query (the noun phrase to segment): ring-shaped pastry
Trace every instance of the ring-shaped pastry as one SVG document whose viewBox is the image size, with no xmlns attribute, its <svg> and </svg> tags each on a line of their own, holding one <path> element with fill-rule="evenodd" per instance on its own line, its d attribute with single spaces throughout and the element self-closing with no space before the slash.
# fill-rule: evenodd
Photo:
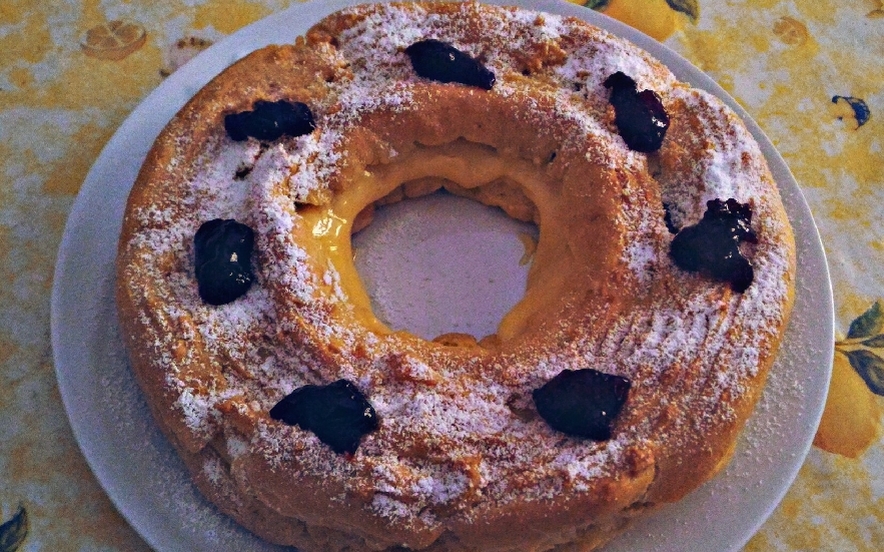
<svg viewBox="0 0 884 552">
<path fill-rule="evenodd" d="M 292 45 L 266 47 L 229 67 L 190 101 L 156 140 L 130 195 L 119 248 L 117 298 L 124 337 L 135 373 L 155 417 L 186 463 L 201 491 L 222 510 L 263 538 L 305 550 L 588 550 L 611 538 L 635 516 L 659 504 L 678 500 L 722 468 L 760 393 L 789 316 L 794 286 L 794 242 L 776 187 L 757 146 L 739 120 L 717 98 L 676 81 L 666 68 L 632 45 L 578 20 L 522 10 L 466 3 L 360 5 L 326 17 Z M 375 206 L 433 191 L 442 187 L 538 224 L 539 239 L 524 298 L 503 318 L 497 333 L 480 340 L 451 335 L 432 342 L 387 327 L 375 317 L 352 260 L 350 234 L 368 222 Z M 634 95 L 653 90 L 669 118 L 665 137 L 654 152 L 634 151 L 623 138 L 610 78 L 619 71 L 635 84 Z M 704 267 L 686 269 L 671 251 L 678 235 L 717 233 L 713 204 L 735 234 L 726 237 L 752 276 L 738 286 Z M 420 76 L 405 50 L 426 39 L 441 40 L 495 74 L 488 88 Z M 583 433 L 560 419 L 565 395 L 575 388 L 605 404 L 609 393 L 621 394 L 615 412 L 600 412 L 605 424 Z M 302 105 L 309 109 L 308 127 L 295 133 L 239 135 L 230 119 L 267 109 L 301 118 Z M 234 299 L 207 300 L 199 280 L 221 260 L 237 267 Z M 219 228 L 236 228 L 236 247 L 209 262 L 202 259 L 219 242 L 203 237 Z M 356 421 L 328 422 L 326 404 L 337 403 L 357 412 Z M 582 384 L 557 385 L 563 377 L 579 374 Z"/>
</svg>

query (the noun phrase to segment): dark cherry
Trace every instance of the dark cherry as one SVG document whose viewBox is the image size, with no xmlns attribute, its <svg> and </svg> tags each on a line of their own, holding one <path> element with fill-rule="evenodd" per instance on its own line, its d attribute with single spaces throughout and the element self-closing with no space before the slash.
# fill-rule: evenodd
<svg viewBox="0 0 884 552">
<path fill-rule="evenodd" d="M 647 153 L 659 150 L 669 126 L 669 117 L 658 94 L 651 90 L 638 91 L 635 80 L 619 71 L 604 80 L 604 87 L 611 89 L 610 102 L 615 110 L 615 123 L 622 138 L 631 150 Z"/>
<path fill-rule="evenodd" d="M 631 381 L 624 377 L 607 374 L 591 369 L 563 371 L 532 393 L 535 405 L 540 416 L 555 430 L 574 436 L 600 440 L 610 439 L 614 422 L 626 401 L 631 387 Z"/>
<path fill-rule="evenodd" d="M 313 432 L 321 441 L 329 446 L 337 453 L 346 453 L 353 454 L 357 449 L 362 436 L 378 428 L 377 416 L 373 408 L 362 393 L 348 380 L 341 379 L 325 386 L 307 385 L 298 388 L 278 402 L 270 411 L 270 417 L 290 425 L 298 425 L 303 429 Z"/>
<path fill-rule="evenodd" d="M 201 225 L 194 238 L 195 252 L 195 273 L 201 298 L 208 304 L 219 305 L 229 303 L 245 294 L 251 285 L 254 278 L 251 268 L 251 256 L 254 245 L 254 233 L 249 227 L 234 220 L 214 219 Z"/>
<path fill-rule="evenodd" d="M 250 137 L 263 141 L 273 141 L 284 135 L 297 136 L 308 134 L 316 128 L 312 113 L 306 104 L 299 102 L 290 102 L 283 100 L 272 102 L 260 100 L 254 103 L 253 110 L 230 114 L 226 115 L 224 121 L 225 129 L 229 137 L 236 141 L 242 141 Z"/>
<path fill-rule="evenodd" d="M 757 243 L 757 237 L 750 227 L 752 214 L 751 207 L 747 204 L 742 204 L 733 199 L 725 201 L 715 199 L 707 202 L 707 209 L 701 221 L 695 225 L 686 227 L 679 231 L 671 243 L 670 254 L 676 265 L 685 270 L 702 273 L 716 280 L 728 282 L 734 291 L 743 292 L 750 286 L 754 278 L 754 271 L 752 265 L 742 254 L 739 249 L 739 242 Z"/>
<path fill-rule="evenodd" d="M 447 43 L 439 40 L 428 39 L 416 42 L 406 48 L 405 53 L 409 56 L 412 65 L 417 74 L 423 77 L 445 83 L 455 82 L 488 90 L 492 88 L 496 80 L 494 73 L 485 67 L 481 62 Z"/>
</svg>

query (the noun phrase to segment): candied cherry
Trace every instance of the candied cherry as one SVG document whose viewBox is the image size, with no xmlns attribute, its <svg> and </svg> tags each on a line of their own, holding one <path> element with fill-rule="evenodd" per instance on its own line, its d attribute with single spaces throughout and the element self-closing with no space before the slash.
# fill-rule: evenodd
<svg viewBox="0 0 884 552">
<path fill-rule="evenodd" d="M 254 233 L 249 227 L 234 220 L 214 219 L 201 225 L 194 238 L 195 254 L 195 273 L 200 297 L 207 303 L 213 305 L 222 305 L 233 301 L 246 293 L 254 279 L 251 267 L 251 256 L 254 245 Z"/>
<path fill-rule="evenodd" d="M 611 89 L 610 102 L 615 111 L 615 122 L 619 133 L 630 149 L 645 153 L 657 151 L 661 146 L 670 122 L 669 117 L 658 94 L 651 90 L 638 91 L 636 83 L 632 78 L 618 71 L 606 79 L 603 84 L 607 88 Z"/>
<path fill-rule="evenodd" d="M 670 254 L 676 265 L 685 270 L 704 274 L 716 280 L 730 283 L 734 291 L 743 292 L 750 286 L 754 278 L 754 270 L 751 264 L 742 254 L 739 249 L 740 242 L 757 243 L 756 234 L 750 229 L 752 213 L 750 205 L 742 204 L 731 198 L 726 201 L 715 199 L 707 202 L 707 209 L 703 217 L 697 224 L 681 229 L 671 243 Z"/>
<path fill-rule="evenodd" d="M 376 429 L 378 425 L 376 412 L 363 394 L 349 380 L 341 379 L 327 385 L 306 385 L 298 388 L 278 402 L 270 411 L 270 417 L 290 425 L 296 425 L 315 434 L 324 443 L 332 448 L 338 454 L 344 453 L 353 454 L 357 449 L 362 436 Z"/>
<path fill-rule="evenodd" d="M 404 50 L 409 57 L 413 68 L 419 76 L 445 83 L 455 82 L 488 90 L 492 88 L 496 80 L 495 74 L 476 59 L 454 47 L 450 44 L 436 39 L 426 39 L 414 43 Z"/>
<path fill-rule="evenodd" d="M 229 114 L 225 116 L 224 123 L 225 129 L 229 137 L 235 141 L 243 141 L 250 137 L 263 141 L 273 141 L 285 135 L 292 136 L 298 136 L 311 133 L 315 128 L 315 123 L 312 112 L 306 104 L 299 102 L 290 102 L 283 100 L 273 102 L 259 100 L 255 102 L 252 110 Z"/>
<path fill-rule="evenodd" d="M 564 370 L 541 387 L 531 393 L 539 415 L 554 429 L 569 435 L 597 440 L 607 440 L 611 438 L 613 424 L 626 402 L 631 386 L 630 380 L 624 377 L 608 374 L 587 368 L 576 370 Z"/>
</svg>

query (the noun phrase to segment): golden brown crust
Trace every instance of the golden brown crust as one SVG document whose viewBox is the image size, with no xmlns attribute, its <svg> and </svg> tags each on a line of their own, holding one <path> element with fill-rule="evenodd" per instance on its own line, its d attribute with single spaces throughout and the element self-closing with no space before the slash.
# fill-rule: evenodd
<svg viewBox="0 0 884 552">
<path fill-rule="evenodd" d="M 119 246 L 117 299 L 124 339 L 135 374 L 159 424 L 183 457 L 201 491 L 225 512 L 261 537 L 308 551 L 416 549 L 433 551 L 590 550 L 615 535 L 632 517 L 662 502 L 676 501 L 720 470 L 762 389 L 792 306 L 795 256 L 791 230 L 762 155 L 740 121 L 713 97 L 678 83 L 664 67 L 636 48 L 578 20 L 468 3 L 366 5 L 328 16 L 292 45 L 263 48 L 231 66 L 196 95 L 164 130 L 149 154 L 130 195 Z M 478 341 L 450 334 L 433 343 L 402 332 L 392 332 L 373 316 L 348 254 L 351 226 L 368 221 L 372 206 L 427 192 L 439 186 L 504 209 L 516 218 L 538 222 L 540 233 L 525 297 L 503 320 L 497 335 Z M 758 243 L 746 248 L 756 268 L 756 281 L 744 294 L 675 267 L 666 253 L 672 238 L 664 223 L 664 202 L 678 227 L 699 221 L 707 199 L 721 197 L 752 204 Z M 597 442 L 565 436 L 546 425 L 531 403 L 531 392 L 562 370 L 586 367 L 628 377 L 634 386 L 610 441 Z M 309 432 L 270 419 L 268 409 L 296 387 L 344 378 L 354 382 L 378 410 L 380 428 L 364 437 L 355 455 L 338 455 Z M 200 302 L 193 275 L 193 233 L 211 218 L 236 218 L 256 230 L 256 282 L 245 297 L 216 308 Z M 616 133 L 602 80 L 614 71 L 629 69 L 640 86 L 659 92 L 673 122 L 660 152 L 649 156 L 627 150 Z M 411 41 L 433 34 L 483 58 L 499 79 L 492 91 L 422 80 L 413 74 L 401 51 Z M 223 116 L 250 109 L 256 100 L 304 101 L 314 112 L 318 128 L 310 135 L 259 145 L 255 139 L 236 144 L 223 133 Z M 318 231 L 335 224 L 343 239 Z"/>
</svg>

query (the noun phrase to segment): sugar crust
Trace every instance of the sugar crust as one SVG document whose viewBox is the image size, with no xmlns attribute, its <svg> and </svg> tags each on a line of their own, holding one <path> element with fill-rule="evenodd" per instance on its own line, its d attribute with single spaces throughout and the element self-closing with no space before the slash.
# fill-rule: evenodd
<svg viewBox="0 0 884 552">
<path fill-rule="evenodd" d="M 793 297 L 795 253 L 791 231 L 772 178 L 757 145 L 735 115 L 713 96 L 678 82 L 664 66 L 633 45 L 580 21 L 521 9 L 443 3 L 375 5 L 351 8 L 327 17 L 293 45 L 265 48 L 238 62 L 198 93 L 158 138 L 130 195 L 118 257 L 118 301 L 121 323 L 134 370 L 156 419 L 183 457 L 204 495 L 259 536 L 306 550 L 385 550 L 401 545 L 428 550 L 588 550 L 613 536 L 634 516 L 661 503 L 678 500 L 722 467 L 762 388 L 786 324 Z M 416 114 L 433 102 L 456 106 L 478 93 L 453 84 L 451 93 L 414 75 L 401 49 L 432 35 L 482 58 L 499 80 L 483 99 L 498 113 L 521 116 L 515 127 L 541 129 L 541 137 L 515 138 L 515 157 L 571 184 L 582 169 L 605 178 L 591 195 L 570 184 L 557 191 L 588 215 L 611 217 L 604 226 L 567 222 L 569 247 L 579 248 L 589 229 L 605 228 L 614 243 L 586 255 L 612 274 L 599 285 L 599 268 L 578 266 L 589 287 L 582 294 L 570 287 L 550 313 L 532 319 L 492 349 L 445 347 L 404 334 L 370 330 L 359 324 L 334 261 L 317 261 L 306 246 L 305 206 L 325 204 L 346 188 L 354 170 L 391 164 L 413 152 L 377 123 L 405 121 L 413 134 L 423 130 L 427 143 L 447 143 L 464 129 L 438 128 L 444 118 L 420 119 Z M 758 243 L 749 251 L 757 276 L 744 294 L 675 268 L 666 253 L 671 237 L 662 221 L 665 201 L 678 227 L 698 221 L 708 199 L 730 197 L 752 204 Z M 558 434 L 531 412 L 530 391 L 564 370 L 587 367 L 630 377 L 634 388 L 610 442 L 591 442 Z M 349 378 L 369 397 L 382 423 L 379 430 L 366 436 L 353 457 L 338 456 L 312 434 L 271 420 L 266 412 L 284 395 L 306 383 L 327 383 Z M 234 217 L 256 230 L 257 284 L 242 298 L 220 308 L 202 304 L 193 278 L 192 236 L 202 221 Z M 603 79 L 618 69 L 661 95 L 673 122 L 662 149 L 653 158 L 627 150 L 612 125 Z M 223 134 L 222 115 L 247 109 L 261 98 L 305 101 L 317 115 L 317 132 L 263 146 L 254 141 L 234 143 Z M 507 142 L 488 129 L 464 131 L 501 144 Z M 542 218 L 540 235 L 561 228 Z M 540 159 L 553 143 L 557 162 Z"/>
</svg>

